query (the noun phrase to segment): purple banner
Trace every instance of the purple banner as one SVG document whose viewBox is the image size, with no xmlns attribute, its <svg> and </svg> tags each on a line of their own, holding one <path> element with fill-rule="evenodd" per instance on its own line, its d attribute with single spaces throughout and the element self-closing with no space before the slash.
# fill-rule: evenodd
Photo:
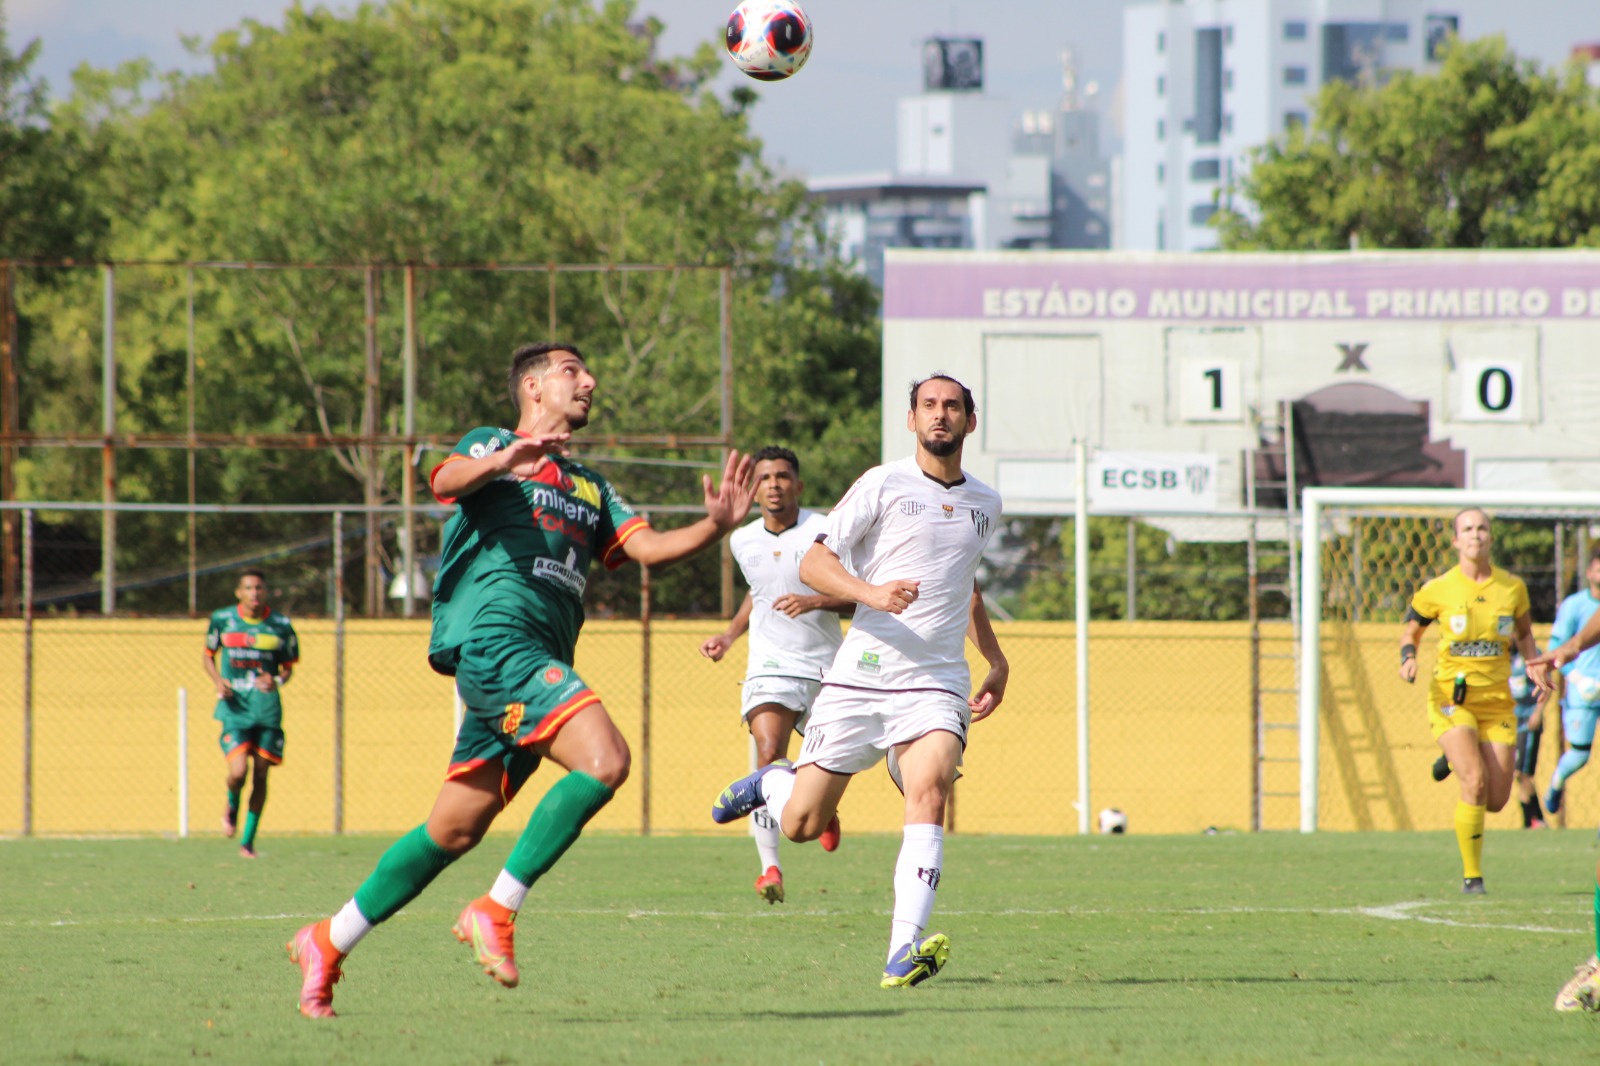
<svg viewBox="0 0 1600 1066">
<path fill-rule="evenodd" d="M 917 252 L 898 262 L 892 252 L 886 265 L 884 307 L 885 319 L 1098 320 L 1226 322 L 1348 320 L 1489 320 L 1600 319 L 1600 255 L 1589 253 L 1522 253 L 1290 255 L 1236 254 L 1149 256 L 1025 254 L 1011 261 L 966 252 L 941 261 Z"/>
</svg>

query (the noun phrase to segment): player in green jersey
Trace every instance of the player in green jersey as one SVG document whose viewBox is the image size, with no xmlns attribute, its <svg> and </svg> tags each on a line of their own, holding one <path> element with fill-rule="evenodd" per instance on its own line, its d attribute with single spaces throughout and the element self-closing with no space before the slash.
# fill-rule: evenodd
<svg viewBox="0 0 1600 1066">
<path fill-rule="evenodd" d="M 508 381 L 519 416 L 515 430 L 480 427 L 467 433 L 431 475 L 431 489 L 442 502 L 458 504 L 444 531 L 441 566 L 434 588 L 430 666 L 454 678 L 466 709 L 444 784 L 427 819 L 390 848 L 347 904 L 331 917 L 298 930 L 287 949 L 303 973 L 299 1010 L 309 1017 L 333 1017 L 332 990 L 346 955 L 367 932 L 417 896 L 446 866 L 475 846 L 543 758 L 568 771 L 541 799 L 489 893 L 467 905 L 453 929 L 488 975 L 508 988 L 520 981 L 513 950 L 513 922 L 530 886 L 556 862 L 629 775 L 630 750 L 596 694 L 573 668 L 574 649 L 583 618 L 583 596 L 591 560 L 616 568 L 629 559 L 656 566 L 684 558 L 717 542 L 745 518 L 755 493 L 750 460 L 731 451 L 718 486 L 703 476 L 705 518 L 686 526 L 659 532 L 633 513 L 604 477 L 564 457 L 564 443 L 589 421 L 596 379 L 573 345 L 541 343 L 516 349 Z"/>
<path fill-rule="evenodd" d="M 202 662 L 218 696 L 214 716 L 222 725 L 220 744 L 227 763 L 227 799 L 222 821 L 225 836 L 232 838 L 237 830 L 240 796 L 247 772 L 253 765 L 252 786 L 241 842 L 241 856 L 255 858 L 254 842 L 266 798 L 269 767 L 282 763 L 284 744 L 280 688 L 289 680 L 299 656 L 297 636 L 287 616 L 268 608 L 265 574 L 259 569 L 242 570 L 235 591 L 237 606 L 218 609 L 210 615 Z"/>
</svg>

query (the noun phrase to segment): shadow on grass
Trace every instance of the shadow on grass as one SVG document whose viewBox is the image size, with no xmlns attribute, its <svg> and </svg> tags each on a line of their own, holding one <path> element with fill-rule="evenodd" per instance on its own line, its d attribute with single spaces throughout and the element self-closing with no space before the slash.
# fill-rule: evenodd
<svg viewBox="0 0 1600 1066">
<path fill-rule="evenodd" d="M 1109 1013 L 1123 1008 L 1089 1007 L 1063 1007 L 1059 1005 L 1021 1006 L 955 1006 L 931 1000 L 923 1005 L 875 1009 L 791 1010 L 772 1009 L 730 1012 L 682 1012 L 663 1017 L 659 1015 L 613 1015 L 601 1017 L 574 1016 L 543 1019 L 549 1022 L 571 1025 L 627 1023 L 636 1024 L 642 1021 L 701 1024 L 711 1023 L 722 1024 L 755 1020 L 809 1022 L 855 1019 L 880 1020 L 920 1014 L 935 1009 L 942 1017 L 967 1013 L 990 1015 L 1002 1013 L 1025 1014 L 1090 1014 Z"/>
</svg>

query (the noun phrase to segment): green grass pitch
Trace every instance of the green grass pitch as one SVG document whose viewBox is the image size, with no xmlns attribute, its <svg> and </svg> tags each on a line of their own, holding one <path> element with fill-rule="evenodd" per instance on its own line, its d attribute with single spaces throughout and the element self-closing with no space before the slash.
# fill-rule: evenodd
<svg viewBox="0 0 1600 1066">
<path fill-rule="evenodd" d="M 1462 899 L 1454 837 L 1437 833 L 1088 838 L 950 837 L 934 926 L 953 940 L 948 968 L 919 989 L 880 990 L 897 838 L 847 835 L 838 853 L 791 846 L 784 851 L 789 902 L 770 907 L 754 896 L 755 850 L 746 839 L 589 836 L 533 891 L 517 925 L 522 987 L 505 991 L 480 974 L 448 930 L 460 906 L 489 886 L 512 840 L 493 836 L 355 951 L 335 992 L 340 1018 L 313 1023 L 294 1012 L 299 976 L 282 947 L 296 927 L 343 904 L 389 842 L 380 838 L 272 838 L 269 817 L 260 860 L 248 862 L 220 838 L 0 841 L 0 1058 L 9 1063 L 165 1063 L 199 1058 L 232 1063 L 884 1063 L 1217 1062 L 1577 1063 L 1600 1055 L 1600 1016 L 1555 1014 L 1553 993 L 1594 946 L 1591 922 L 1595 843 L 1589 831 L 1492 833 L 1486 850 L 1487 898 Z"/>
</svg>

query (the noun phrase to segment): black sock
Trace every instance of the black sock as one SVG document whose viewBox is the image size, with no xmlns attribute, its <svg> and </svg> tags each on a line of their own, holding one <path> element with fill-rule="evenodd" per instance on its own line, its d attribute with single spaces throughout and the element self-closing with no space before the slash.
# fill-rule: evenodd
<svg viewBox="0 0 1600 1066">
<path fill-rule="evenodd" d="M 1542 812 L 1536 799 L 1520 802 L 1524 820 L 1524 828 L 1529 828 L 1535 819 L 1541 819 Z"/>
</svg>

